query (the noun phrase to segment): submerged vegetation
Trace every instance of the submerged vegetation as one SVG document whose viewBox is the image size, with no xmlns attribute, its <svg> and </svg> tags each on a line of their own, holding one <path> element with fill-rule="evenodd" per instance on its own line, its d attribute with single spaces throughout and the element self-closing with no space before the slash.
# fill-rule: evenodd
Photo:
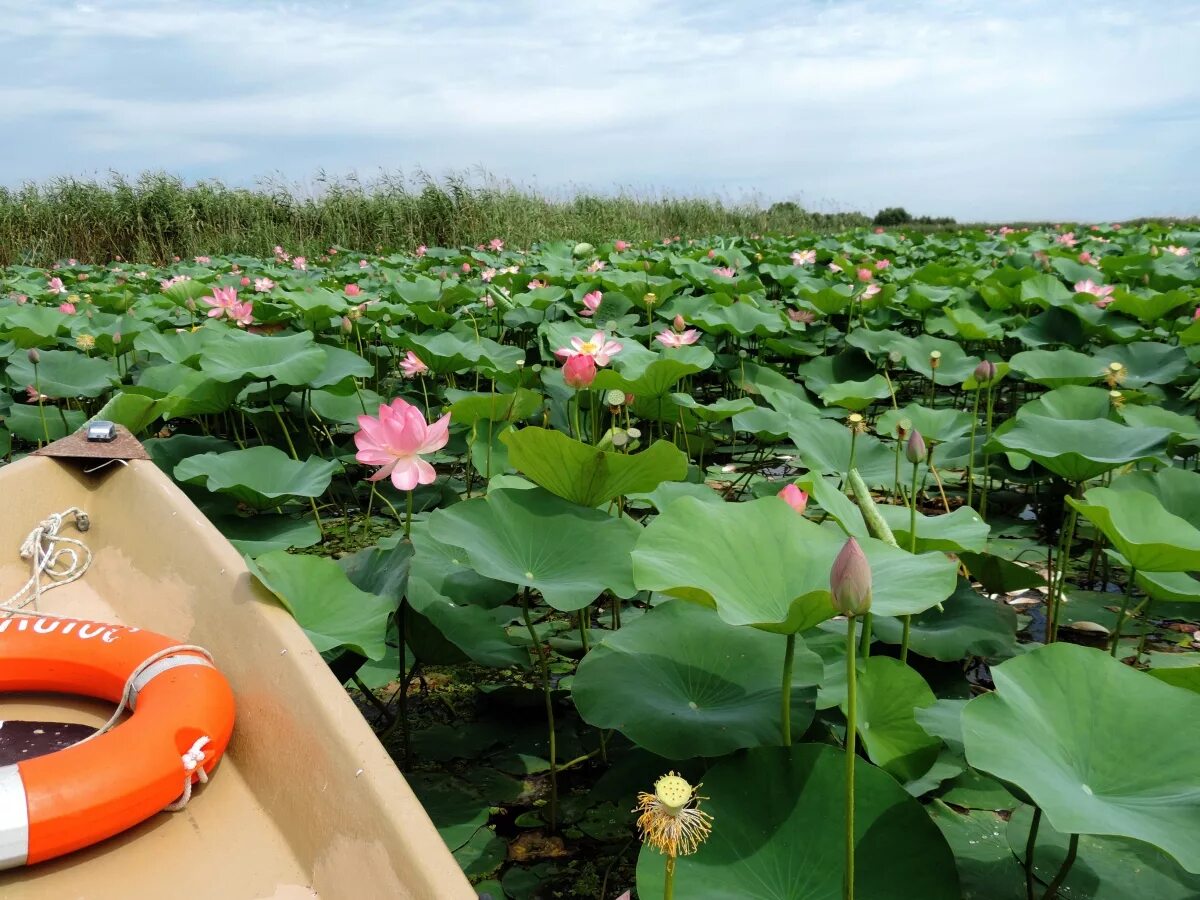
<svg viewBox="0 0 1200 900">
<path fill-rule="evenodd" d="M 17 456 L 100 415 L 123 423 L 245 556 L 255 577 L 291 611 L 376 727 L 466 873 L 490 897 L 857 898 L 861 899 L 1184 898 L 1200 894 L 1200 579 L 1200 319 L 1200 231 L 1151 223 L 929 234 L 873 228 L 684 240 L 662 226 L 653 240 L 551 241 L 529 248 L 473 219 L 466 248 L 411 241 L 403 253 L 348 252 L 319 229 L 294 245 L 263 219 L 247 233 L 266 256 L 230 251 L 215 231 L 194 231 L 212 242 L 168 266 L 60 258 L 48 269 L 19 263 L 0 270 L 0 330 L 8 389 L 0 401 L 0 451 Z M 65 225 L 54 240 L 84 239 Z"/>
</svg>

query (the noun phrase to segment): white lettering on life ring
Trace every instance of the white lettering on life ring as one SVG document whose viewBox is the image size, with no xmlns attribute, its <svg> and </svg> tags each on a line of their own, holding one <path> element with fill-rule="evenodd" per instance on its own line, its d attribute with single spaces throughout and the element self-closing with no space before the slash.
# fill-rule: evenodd
<svg viewBox="0 0 1200 900">
<path fill-rule="evenodd" d="M 22 632 L 30 631 L 35 634 L 46 635 L 57 633 L 68 635 L 72 633 L 81 640 L 88 640 L 99 636 L 103 643 L 112 643 L 119 639 L 121 633 L 137 631 L 139 629 L 128 629 L 118 626 L 47 617 L 32 618 L 25 616 L 14 616 L 0 620 L 0 634 L 5 633 L 16 622 L 15 630 Z"/>
</svg>

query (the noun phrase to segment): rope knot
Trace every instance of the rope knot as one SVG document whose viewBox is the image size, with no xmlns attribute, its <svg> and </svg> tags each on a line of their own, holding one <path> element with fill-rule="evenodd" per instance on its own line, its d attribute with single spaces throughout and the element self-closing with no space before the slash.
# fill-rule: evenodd
<svg viewBox="0 0 1200 900">
<path fill-rule="evenodd" d="M 209 742 L 209 738 L 202 736 L 193 744 L 191 748 L 182 755 L 182 761 L 186 771 L 189 773 L 195 772 L 198 766 L 206 760 L 206 755 L 203 749 Z"/>
</svg>

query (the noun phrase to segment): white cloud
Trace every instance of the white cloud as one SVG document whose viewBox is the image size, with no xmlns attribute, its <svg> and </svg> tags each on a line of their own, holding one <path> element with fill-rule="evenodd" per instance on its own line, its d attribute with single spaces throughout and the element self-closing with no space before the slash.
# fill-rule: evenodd
<svg viewBox="0 0 1200 900">
<path fill-rule="evenodd" d="M 30 3 L 0 0 L 0 49 L 16 70 L 34 74 L 0 93 L 0 125 L 53 136 L 0 172 L 3 182 L 83 170 L 165 168 L 244 181 L 277 169 L 295 177 L 325 170 L 488 167 L 493 172 L 550 186 L 573 183 L 603 188 L 619 184 L 824 198 L 869 210 L 890 204 L 961 217 L 1126 217 L 1140 213 L 1186 213 L 1200 208 L 1200 180 L 1191 175 L 1200 141 L 1200 65 L 1193 49 L 1200 38 L 1200 4 L 985 2 L 710 3 L 658 0 L 558 4 L 458 2 L 307 4 L 148 2 Z"/>
</svg>

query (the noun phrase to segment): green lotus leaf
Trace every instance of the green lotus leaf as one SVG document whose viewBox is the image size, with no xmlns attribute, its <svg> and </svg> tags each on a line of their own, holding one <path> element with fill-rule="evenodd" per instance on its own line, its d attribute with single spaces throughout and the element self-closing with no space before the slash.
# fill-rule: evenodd
<svg viewBox="0 0 1200 900">
<path fill-rule="evenodd" d="M 61 409 L 46 403 L 41 409 L 35 404 L 14 404 L 4 418 L 4 424 L 13 435 L 32 443 L 57 440 L 73 433 L 83 426 L 86 419 L 86 414 L 79 410 Z"/>
<path fill-rule="evenodd" d="M 527 586 L 540 592 L 549 605 L 563 611 L 573 611 L 588 605 L 607 589 L 626 599 L 636 592 L 630 572 L 630 554 L 642 529 L 628 518 L 613 518 L 602 512 L 567 501 L 539 488 L 527 490 L 496 489 L 486 495 L 435 511 L 429 518 L 429 535 L 448 546 L 462 547 L 474 570 L 487 578 Z"/>
<path fill-rule="evenodd" d="M 250 570 L 281 602 L 296 619 L 319 652 L 344 646 L 370 659 L 380 660 L 385 655 L 388 621 L 395 609 L 394 601 L 361 590 L 353 585 L 334 560 L 312 555 L 294 555 L 278 549 L 246 562 Z"/>
<path fill-rule="evenodd" d="M 813 471 L 825 474 L 844 475 L 850 465 L 851 431 L 843 424 L 834 420 L 806 418 L 790 422 L 788 433 L 799 452 L 800 465 Z M 857 436 L 854 449 L 854 464 L 869 487 L 893 488 L 895 479 L 895 456 L 893 450 L 872 435 L 864 433 Z"/>
<path fill-rule="evenodd" d="M 1194 301 L 1193 297 L 1186 290 L 1177 290 L 1165 292 L 1152 292 L 1148 294 L 1132 293 L 1118 288 L 1115 301 L 1108 306 L 1108 310 L 1127 314 L 1136 318 L 1144 325 L 1152 325 L 1160 321 L 1173 311 Z"/>
<path fill-rule="evenodd" d="M 1146 843 L 1119 837 L 1087 834 L 1080 837 L 1075 861 L 1061 888 L 1061 896 L 1086 900 L 1130 900 L 1134 898 L 1161 900 L 1193 900 L 1200 895 L 1200 877 L 1188 874 L 1170 857 Z M 1034 875 L 1043 884 L 1049 884 L 1061 868 L 1068 851 L 1069 836 L 1056 831 L 1043 820 L 1039 825 L 1034 856 Z M 1006 832 L 1006 840 L 1017 861 L 1024 862 L 1033 813 L 1032 807 L 1022 806 L 1012 814 Z"/>
<path fill-rule="evenodd" d="M 227 493 L 255 508 L 264 509 L 277 506 L 281 500 L 297 497 L 320 497 L 341 467 L 336 461 L 324 460 L 314 456 L 302 462 L 294 460 L 278 448 L 267 446 L 258 446 L 245 449 L 219 453 L 210 452 L 184 459 L 175 466 L 174 477 L 181 482 L 202 485 L 211 491 Z"/>
<path fill-rule="evenodd" d="M 366 360 L 356 353 L 342 348 L 328 345 L 319 345 L 325 355 L 324 368 L 307 382 L 307 387 L 319 389 L 334 386 L 353 378 L 364 378 L 375 373 L 374 367 Z"/>
<path fill-rule="evenodd" d="M 728 900 L 814 900 L 841 897 L 844 866 L 844 836 L 845 756 L 833 747 L 805 743 L 791 748 L 756 748 L 720 762 L 704 774 L 703 809 L 713 814 L 713 833 L 695 854 L 677 858 L 675 883 L 676 896 Z M 858 900 L 962 900 L 951 849 L 920 804 L 882 770 L 860 763 L 855 769 L 855 895 Z M 642 847 L 636 872 L 639 897 L 663 897 L 664 857 L 648 845 Z"/>
<path fill-rule="evenodd" d="M 639 588 L 663 592 L 715 608 L 730 625 L 750 625 L 774 632 L 789 633 L 808 629 L 834 616 L 828 580 L 833 561 L 846 539 L 840 528 L 823 528 L 799 515 L 782 500 L 772 496 L 745 503 L 710 504 L 687 496 L 671 504 L 643 533 L 633 554 L 635 582 Z M 871 565 L 874 587 L 873 610 L 881 615 L 912 614 L 936 605 L 954 592 L 955 564 L 943 554 L 912 555 L 867 537 L 861 543 Z"/>
<path fill-rule="evenodd" d="M 523 362 L 525 355 L 521 348 L 500 344 L 488 338 L 483 338 L 468 330 L 465 334 L 454 331 L 431 331 L 420 334 L 403 333 L 403 341 L 435 374 L 444 374 L 476 367 L 486 370 L 503 373 L 515 371 L 519 362 Z"/>
<path fill-rule="evenodd" d="M 25 304 L 0 308 L 0 337 L 13 341 L 18 348 L 25 349 L 36 347 L 43 347 L 53 344 L 57 335 L 67 327 L 69 318 L 55 308 Z"/>
<path fill-rule="evenodd" d="M 665 350 L 643 368 L 636 369 L 632 366 L 620 371 L 613 369 L 602 369 L 591 386 L 596 390 L 620 390 L 639 398 L 664 397 L 683 377 L 705 370 L 712 365 L 715 356 L 706 348 L 696 344 L 675 349 Z"/>
<path fill-rule="evenodd" d="M 311 517 L 298 517 L 270 514 L 249 516 L 226 516 L 214 519 L 213 523 L 227 540 L 241 553 L 251 558 L 274 551 L 310 547 L 318 543 L 321 538 L 320 530 Z"/>
<path fill-rule="evenodd" d="M 1057 350 L 1034 350 L 1024 351 L 1013 356 L 1010 361 L 1011 370 L 1029 381 L 1051 387 L 1060 387 L 1066 385 L 1087 385 L 1099 380 L 1104 374 L 1106 364 L 1097 359 L 1071 350 L 1061 349 Z"/>
<path fill-rule="evenodd" d="M 248 379 L 263 381 L 269 379 L 285 385 L 304 385 L 324 371 L 326 364 L 326 356 L 323 348 L 314 343 L 311 331 L 288 335 L 260 335 L 229 329 L 220 339 L 207 341 L 200 359 L 200 368 L 211 377 L 224 383 Z"/>
<path fill-rule="evenodd" d="M 385 404 L 385 400 L 373 390 L 363 388 L 347 394 L 340 394 L 325 390 L 308 391 L 307 399 L 313 413 L 327 421 L 355 426 L 360 415 L 376 416 L 380 405 Z"/>
<path fill-rule="evenodd" d="M 41 350 L 39 364 L 35 367 L 23 352 L 12 356 L 7 367 L 7 376 L 14 386 L 20 389 L 36 384 L 41 393 L 52 398 L 98 397 L 110 391 L 120 380 L 114 363 L 105 359 L 91 358 L 75 351 Z"/>
<path fill-rule="evenodd" d="M 1200 419 L 1193 415 L 1185 415 L 1155 406 L 1141 406 L 1125 405 L 1120 410 L 1120 417 L 1130 426 L 1144 428 L 1161 428 L 1173 433 L 1172 444 L 1176 441 L 1194 446 L 1200 445 Z"/>
<path fill-rule="evenodd" d="M 1185 572 L 1149 572 L 1137 571 L 1135 577 L 1137 585 L 1150 596 L 1157 600 L 1173 602 L 1200 602 L 1200 580 Z"/>
<path fill-rule="evenodd" d="M 1166 511 L 1187 521 L 1194 527 L 1200 528 L 1200 473 L 1172 467 L 1159 469 L 1153 472 L 1141 471 L 1130 472 L 1113 480 L 1111 487 L 1115 490 L 1133 490 L 1151 494 L 1158 499 Z"/>
<path fill-rule="evenodd" d="M 864 381 L 845 381 L 829 385 L 820 390 L 819 395 L 826 404 L 833 404 L 852 411 L 860 411 L 870 406 L 873 402 L 891 396 L 891 389 L 889 383 L 882 375 L 876 375 Z"/>
<path fill-rule="evenodd" d="M 928 516 L 918 513 L 916 517 L 916 548 L 918 552 L 938 551 L 958 553 L 963 552 L 981 552 L 985 548 L 990 527 L 974 509 L 965 506 L 955 509 L 952 513 Z M 877 504 L 878 509 L 902 548 L 911 546 L 911 522 L 909 510 L 903 507 L 886 504 Z"/>
<path fill-rule="evenodd" d="M 908 420 L 910 429 L 914 429 L 920 432 L 926 441 L 947 442 L 968 435 L 970 428 L 970 415 L 957 409 L 931 409 L 915 403 L 911 403 L 900 410 L 890 409 L 880 415 L 875 424 L 874 430 L 880 435 L 895 436 L 897 423 L 903 420 Z"/>
<path fill-rule="evenodd" d="M 1086 420 L 1064 420 L 1035 415 L 1020 415 L 993 434 L 993 450 L 1014 452 L 1031 458 L 1055 474 L 1074 482 L 1082 482 L 1130 462 L 1154 459 L 1163 452 L 1169 433 L 1162 429 L 1133 428 L 1104 419 Z"/>
<path fill-rule="evenodd" d="M 114 394 L 95 415 L 94 419 L 111 421 L 124 426 L 134 435 L 139 434 L 160 417 L 166 407 L 162 400 L 139 392 L 139 388 L 128 388 Z"/>
<path fill-rule="evenodd" d="M 1076 385 L 1066 385 L 1052 390 L 1022 405 L 1017 414 L 1018 418 L 1031 415 L 1049 418 L 1077 420 L 1108 419 L 1113 411 L 1112 399 L 1107 388 Z"/>
<path fill-rule="evenodd" d="M 870 759 L 902 783 L 914 780 L 927 772 L 938 756 L 942 742 L 927 733 L 914 717 L 914 710 L 932 705 L 937 699 L 920 674 L 898 660 L 882 656 L 873 656 L 864 661 L 859 677 L 856 699 L 858 732 Z M 845 700 L 841 705 L 845 713 Z"/>
<path fill-rule="evenodd" d="M 1005 819 L 992 810 L 969 810 L 966 815 L 938 799 L 926 807 L 933 822 L 939 827 L 952 850 L 962 886 L 962 895 L 965 900 L 1027 900 L 1023 870 L 1015 858 L 1008 844 Z"/>
<path fill-rule="evenodd" d="M 913 616 L 910 625 L 910 648 L 914 653 L 949 663 L 969 656 L 1003 661 L 1019 653 L 1016 641 L 1017 616 L 1011 607 L 981 595 L 964 580 L 960 580 L 957 591 L 944 602 L 942 611 L 934 608 Z M 876 616 L 873 620 L 873 632 L 877 638 L 887 643 L 900 644 L 903 636 L 903 624 L 900 619 Z"/>
<path fill-rule="evenodd" d="M 162 357 L 166 362 L 189 366 L 198 362 L 207 343 L 217 334 L 214 330 L 207 329 L 161 332 L 151 328 L 138 333 L 134 340 L 134 346 L 137 350 Z"/>
<path fill-rule="evenodd" d="M 739 414 L 747 412 L 755 407 L 754 401 L 747 397 L 732 399 L 721 399 L 707 405 L 701 405 L 690 394 L 680 393 L 673 393 L 670 398 L 678 405 L 690 410 L 698 418 L 707 423 L 714 423 L 727 420 Z"/>
<path fill-rule="evenodd" d="M 520 387 L 513 393 L 480 393 L 452 390 L 446 391 L 446 398 L 450 403 L 451 421 L 461 425 L 472 425 L 482 420 L 497 422 L 511 422 L 529 419 L 542 410 L 543 399 L 540 393 Z"/>
<path fill-rule="evenodd" d="M 785 639 L 759 630 L 729 627 L 714 611 L 679 600 L 665 602 L 605 638 L 584 657 L 572 683 L 572 695 L 582 718 L 595 727 L 619 730 L 635 744 L 668 759 L 721 756 L 737 749 L 780 744 L 780 685 Z M 824 673 L 821 659 L 798 640 L 794 660 L 791 699 L 791 726 L 794 734 L 804 733 L 814 714 L 815 686 Z"/>
<path fill-rule="evenodd" d="M 1105 367 L 1114 362 L 1122 364 L 1125 368 L 1120 384 L 1124 387 L 1141 388 L 1149 384 L 1170 384 L 1180 377 L 1191 365 L 1186 352 L 1182 347 L 1148 341 L 1140 341 L 1130 344 L 1118 344 L 1099 349 L 1095 354 L 1095 358 L 1101 361 Z"/>
<path fill-rule="evenodd" d="M 1068 497 L 1068 502 L 1097 527 L 1133 568 L 1148 572 L 1183 572 L 1200 570 L 1200 531 L 1186 520 L 1168 512 L 1154 494 L 1136 490 L 1117 490 L 1098 486 L 1087 491 L 1082 500 Z"/>
<path fill-rule="evenodd" d="M 687 456 L 675 446 L 665 441 L 657 441 L 644 451 L 634 454 L 603 451 L 550 429 L 531 427 L 504 433 L 500 438 L 508 448 L 510 464 L 536 483 L 563 498 L 588 507 L 599 506 L 627 493 L 652 491 L 665 481 L 681 481 L 687 474 Z"/>
<path fill-rule="evenodd" d="M 530 660 L 527 644 L 509 635 L 504 626 L 518 611 L 511 607 L 488 608 L 471 604 L 460 604 L 437 592 L 429 582 L 417 577 L 409 577 L 407 589 L 407 598 L 414 611 L 425 617 L 447 639 L 478 665 L 499 667 L 528 665 Z"/>
<path fill-rule="evenodd" d="M 991 668 L 997 691 L 971 699 L 962 715 L 966 759 L 971 766 L 1018 786 L 1044 811 L 1046 821 L 1059 832 L 1124 837 L 1153 844 L 1172 856 L 1190 873 L 1200 873 L 1200 758 L 1192 751 L 1200 740 L 1200 696 L 1163 683 L 1116 660 L 1103 651 L 1057 642 Z"/>
</svg>

